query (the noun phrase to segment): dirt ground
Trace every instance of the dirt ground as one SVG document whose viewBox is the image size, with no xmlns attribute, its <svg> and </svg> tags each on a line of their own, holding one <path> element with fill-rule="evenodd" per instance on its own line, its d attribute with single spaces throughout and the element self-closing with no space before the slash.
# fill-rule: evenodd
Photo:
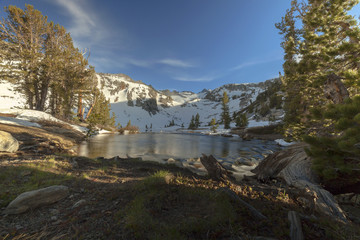
<svg viewBox="0 0 360 240">
<path fill-rule="evenodd" d="M 44 129 L 0 124 L 0 130 L 9 132 L 21 142 L 20 150 L 14 154 L 0 153 L 0 213 L 19 193 L 52 185 L 66 185 L 70 192 L 68 197 L 54 204 L 31 210 L 19 215 L 0 215 L 0 238 L 5 239 L 171 239 L 204 239 L 254 239 L 258 236 L 270 237 L 274 239 L 289 239 L 290 224 L 287 220 L 287 211 L 296 211 L 300 213 L 305 239 L 360 239 L 360 223 L 339 224 L 324 216 L 315 213 L 313 209 L 305 207 L 298 199 L 296 190 L 286 186 L 278 179 L 269 184 L 259 183 L 253 179 L 234 184 L 215 182 L 204 177 L 197 176 L 186 169 L 179 168 L 174 165 L 147 162 L 136 159 L 92 159 L 75 156 L 69 151 L 72 147 L 83 140 L 84 136 L 65 126 L 43 122 Z M 219 196 L 217 189 L 225 187 L 232 190 L 242 199 L 263 213 L 268 219 L 260 221 L 252 217 L 248 210 L 224 196 Z M 174 177 L 162 185 L 148 180 L 160 171 L 168 172 Z M 213 210 L 209 209 L 211 199 L 217 202 Z M 348 209 L 359 208 L 355 205 L 351 205 Z"/>
</svg>

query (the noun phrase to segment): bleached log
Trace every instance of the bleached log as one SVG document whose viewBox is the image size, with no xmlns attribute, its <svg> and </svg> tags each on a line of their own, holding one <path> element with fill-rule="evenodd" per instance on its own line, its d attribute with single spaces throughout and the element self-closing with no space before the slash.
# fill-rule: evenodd
<svg viewBox="0 0 360 240">
<path fill-rule="evenodd" d="M 290 239 L 293 240 L 304 240 L 304 236 L 303 234 L 302 227 L 299 215 L 297 212 L 293 211 L 289 211 L 288 214 L 288 219 L 290 222 Z"/>
<path fill-rule="evenodd" d="M 316 211 L 321 212 L 334 217 L 340 221 L 347 222 L 346 215 L 340 207 L 332 194 L 321 187 L 316 176 L 311 169 L 311 158 L 308 157 L 304 149 L 308 145 L 304 144 L 298 144 L 292 146 L 287 149 L 275 153 L 270 155 L 261 162 L 252 172 L 256 174 L 257 179 L 261 181 L 266 181 L 269 179 L 279 177 L 285 180 L 288 185 L 293 186 L 299 189 L 303 190 L 304 194 L 310 195 L 313 201 L 314 209 Z"/>
<path fill-rule="evenodd" d="M 244 201 L 234 192 L 228 188 L 223 187 L 218 189 L 217 190 L 217 191 L 226 193 L 229 196 L 235 201 L 239 203 L 243 206 L 247 208 L 253 217 L 260 220 L 263 220 L 268 219 L 265 216 L 251 205 Z"/>
</svg>

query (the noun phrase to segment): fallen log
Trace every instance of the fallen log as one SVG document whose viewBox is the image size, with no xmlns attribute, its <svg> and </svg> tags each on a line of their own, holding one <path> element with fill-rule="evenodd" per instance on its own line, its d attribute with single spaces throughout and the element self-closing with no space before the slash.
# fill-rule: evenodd
<svg viewBox="0 0 360 240">
<path fill-rule="evenodd" d="M 221 181 L 225 182 L 230 181 L 234 181 L 235 179 L 232 175 L 231 177 L 231 173 L 224 168 L 212 155 L 207 156 L 204 154 L 203 153 L 201 158 L 200 156 L 200 160 L 203 165 L 208 172 L 210 178 L 216 181 Z"/>
<path fill-rule="evenodd" d="M 223 187 L 218 189 L 217 190 L 217 191 L 226 193 L 231 199 L 240 204 L 248 209 L 251 215 L 255 218 L 259 220 L 263 220 L 267 219 L 265 216 L 251 205 L 244 201 L 234 192 L 228 188 Z"/>
<path fill-rule="evenodd" d="M 311 169 L 311 158 L 308 157 L 304 149 L 308 145 L 304 144 L 296 144 L 284 150 L 270 155 L 263 160 L 252 172 L 256 174 L 257 179 L 260 181 L 266 181 L 273 178 L 282 178 L 289 186 L 293 186 L 304 191 L 302 192 L 314 201 L 310 204 L 314 205 L 314 210 L 334 217 L 340 221 L 347 222 L 346 215 L 340 207 L 332 194 L 321 187 L 317 177 Z"/>
<path fill-rule="evenodd" d="M 289 211 L 288 214 L 288 219 L 290 222 L 290 239 L 293 240 L 304 240 L 304 236 L 303 234 L 302 227 L 299 215 L 297 212 L 293 211 Z"/>
</svg>

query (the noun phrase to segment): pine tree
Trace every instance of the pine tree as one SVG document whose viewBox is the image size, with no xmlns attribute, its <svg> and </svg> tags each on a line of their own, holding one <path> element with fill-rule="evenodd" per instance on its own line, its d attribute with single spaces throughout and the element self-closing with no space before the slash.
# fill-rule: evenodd
<svg viewBox="0 0 360 240">
<path fill-rule="evenodd" d="M 246 115 L 246 113 L 239 113 L 241 112 L 237 113 L 236 117 L 235 118 L 235 122 L 237 127 L 246 127 L 248 124 L 248 119 Z"/>
<path fill-rule="evenodd" d="M 231 128 L 230 127 L 231 118 L 230 117 L 229 109 L 228 105 L 229 99 L 226 91 L 223 92 L 222 103 L 222 111 L 223 109 L 222 116 L 222 120 L 224 124 L 224 128 L 227 129 Z"/>
<path fill-rule="evenodd" d="M 352 99 L 347 99 L 344 104 L 328 105 L 326 111 L 322 112 L 317 112 L 317 117 L 331 125 L 331 128 L 328 128 L 328 134 L 325 136 L 306 136 L 305 141 L 310 144 L 310 148 L 306 150 L 308 154 L 313 157 L 313 168 L 319 175 L 322 179 L 322 182 L 335 192 L 340 191 L 344 186 L 349 185 L 360 184 L 360 105 L 360 96 L 357 96 Z"/>
<path fill-rule="evenodd" d="M 193 114 L 192 117 L 188 127 L 188 129 L 195 129 L 196 127 L 195 122 L 195 118 Z"/>
<path fill-rule="evenodd" d="M 287 95 L 285 105 L 286 116 L 285 116 L 287 132 L 295 138 L 305 134 L 304 140 L 311 145 L 307 152 L 313 159 L 313 167 L 318 173 L 326 187 L 336 193 L 344 191 L 349 187 L 360 184 L 359 173 L 359 146 L 360 127 L 359 123 L 360 105 L 360 99 L 357 95 L 360 91 L 360 34 L 359 23 L 348 12 L 360 1 L 356 0 L 309 0 L 307 4 L 299 4 L 292 0 L 292 7 L 282 21 L 277 26 L 283 36 L 284 41 L 282 45 L 285 51 L 284 76 L 282 77 Z M 345 84 L 348 98 L 344 103 L 330 104 L 334 98 L 323 93 L 329 86 L 334 77 L 339 80 L 341 86 Z M 296 30 L 294 19 L 301 19 L 302 29 Z"/>
<path fill-rule="evenodd" d="M 198 112 L 195 117 L 194 124 L 194 126 L 195 128 L 199 128 L 200 126 L 200 116 Z"/>
<path fill-rule="evenodd" d="M 216 124 L 216 119 L 214 118 L 213 117 L 209 124 L 211 131 L 214 131 L 212 132 L 216 133 L 216 129 L 218 128 L 218 124 Z"/>
<path fill-rule="evenodd" d="M 359 47 L 360 33 L 357 21 L 347 13 L 351 8 L 359 2 L 358 0 L 346 0 L 342 1 L 328 0 L 316 0 L 308 1 L 308 4 L 298 4 L 296 0 L 293 0 L 291 7 L 283 18 L 281 22 L 275 25 L 283 36 L 282 46 L 285 52 L 284 58 L 285 62 L 283 66 L 285 75 L 281 78 L 284 84 L 286 93 L 285 107 L 285 121 L 288 134 L 296 138 L 305 133 L 306 128 L 315 126 L 314 121 L 309 115 L 314 108 L 323 108 L 329 101 L 324 97 L 323 89 L 331 73 L 341 77 L 347 85 L 349 92 L 353 95 L 360 90 L 355 85 L 356 80 L 359 76 Z M 296 29 L 295 25 L 302 25 L 302 29 Z M 300 24 L 296 24 L 296 19 L 299 19 Z"/>
<path fill-rule="evenodd" d="M 24 95 L 27 101 L 27 108 L 43 111 L 50 108 L 51 112 L 56 115 L 66 118 L 72 118 L 77 96 L 79 100 L 83 91 L 85 91 L 87 96 L 96 85 L 93 80 L 94 72 L 84 57 L 84 53 L 75 48 L 69 33 L 67 33 L 64 27 L 47 21 L 47 17 L 42 15 L 40 11 L 36 10 L 33 6 L 27 4 L 23 10 L 14 6 L 4 8 L 8 15 L 7 18 L 0 21 L 0 51 L 5 55 L 1 54 L 1 68 L 6 70 L 1 73 L 2 78 L 12 82 L 16 86 L 16 90 Z M 49 106 L 45 106 L 48 101 Z"/>
<path fill-rule="evenodd" d="M 131 125 L 131 120 L 129 120 L 126 126 L 126 128 L 130 127 Z"/>
<path fill-rule="evenodd" d="M 15 6 L 6 7 L 5 10 L 8 15 L 7 19 L 0 22 L 0 28 L 2 40 L 17 46 L 16 49 L 17 61 L 16 68 L 19 69 L 17 77 L 15 74 L 11 82 L 15 84 L 17 90 L 26 96 L 27 103 L 30 109 L 34 109 L 37 101 L 39 101 L 39 87 L 41 71 L 40 65 L 43 57 L 44 36 L 48 28 L 47 17 L 43 16 L 40 11 L 35 10 L 33 6 L 27 4 L 24 10 L 20 9 Z"/>
<path fill-rule="evenodd" d="M 88 122 L 94 125 L 99 125 L 103 127 L 115 127 L 115 116 L 113 112 L 110 116 L 111 108 L 110 103 L 108 99 L 107 101 L 104 95 L 100 90 L 96 89 L 95 90 L 95 95 L 96 102 L 95 102 L 91 112 L 89 112 L 87 118 L 87 122 Z"/>
</svg>

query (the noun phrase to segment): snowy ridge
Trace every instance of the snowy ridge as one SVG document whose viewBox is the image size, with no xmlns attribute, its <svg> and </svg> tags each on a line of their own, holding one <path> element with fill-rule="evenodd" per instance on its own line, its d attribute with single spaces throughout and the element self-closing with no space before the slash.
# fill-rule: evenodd
<svg viewBox="0 0 360 240">
<path fill-rule="evenodd" d="M 166 131 L 183 126 L 187 128 L 191 120 L 192 115 L 199 113 L 202 127 L 206 126 L 213 118 L 220 121 L 221 110 L 221 99 L 224 91 L 228 92 L 230 114 L 246 107 L 254 101 L 259 93 L 265 91 L 267 82 L 242 84 L 227 84 L 213 90 L 204 90 L 199 93 L 195 93 L 187 91 L 181 92 L 165 90 L 156 90 L 151 86 L 149 86 L 139 81 L 135 81 L 123 74 L 98 74 L 99 87 L 110 101 L 112 110 L 116 116 L 116 121 L 125 126 L 130 119 L 132 124 L 138 126 L 142 132 L 151 126 L 153 131 Z M 170 128 L 164 127 L 174 120 L 175 126 Z"/>
<path fill-rule="evenodd" d="M 152 125 L 152 131 L 171 131 L 183 127 L 187 128 L 193 115 L 200 114 L 201 127 L 206 127 L 213 117 L 219 121 L 222 112 L 221 105 L 221 99 L 224 91 L 226 91 L 229 97 L 229 107 L 231 116 L 234 111 L 239 111 L 248 106 L 255 100 L 259 93 L 263 92 L 271 82 L 271 80 L 259 83 L 237 84 L 227 84 L 212 90 L 205 89 L 197 94 L 186 90 L 182 92 L 165 90 L 156 90 L 151 85 L 147 85 L 140 81 L 135 81 L 125 74 L 114 74 L 98 73 L 97 75 L 99 88 L 110 101 L 111 105 L 111 109 L 115 114 L 116 118 L 116 122 L 124 126 L 130 120 L 132 124 L 138 126 L 141 131 L 145 131 L 147 126 L 149 130 Z M 25 107 L 25 101 L 24 97 L 14 91 L 13 86 L 9 83 L 3 81 L 0 85 L 0 109 L 21 108 Z M 172 128 L 167 127 L 172 121 L 176 124 Z M 257 125 L 256 121 L 250 121 L 250 125 Z"/>
</svg>

